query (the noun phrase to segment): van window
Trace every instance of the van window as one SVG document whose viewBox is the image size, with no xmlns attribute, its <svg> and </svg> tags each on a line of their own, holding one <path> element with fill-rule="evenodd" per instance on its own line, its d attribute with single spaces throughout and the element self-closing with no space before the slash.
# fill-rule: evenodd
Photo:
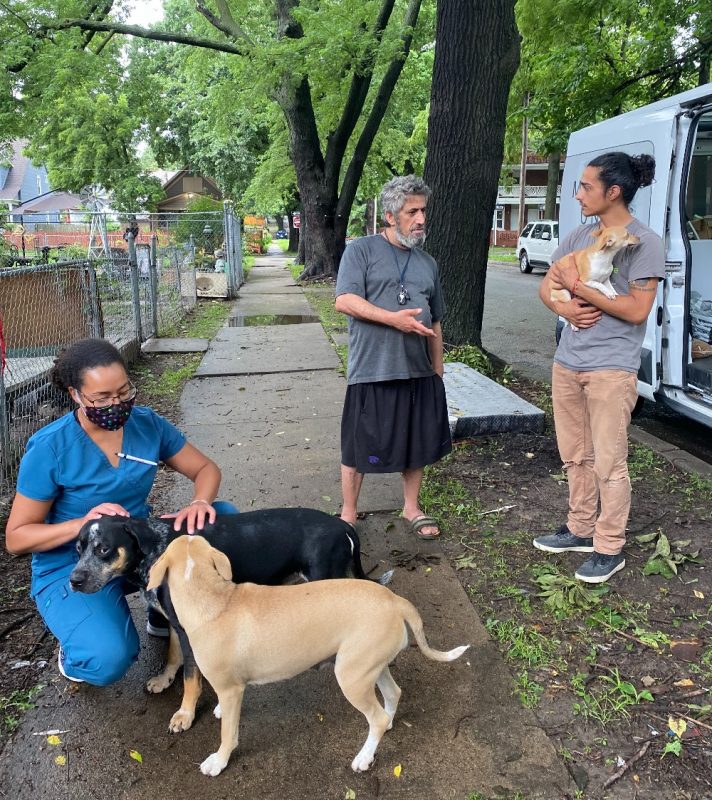
<svg viewBox="0 0 712 800">
<path fill-rule="evenodd" d="M 535 225 L 530 237 L 530 238 L 535 239 L 540 239 L 542 233 L 544 229 L 544 225 L 540 224 Z"/>
<path fill-rule="evenodd" d="M 528 236 L 533 226 L 533 223 L 528 223 L 522 231 L 521 236 L 524 237 Z"/>
<path fill-rule="evenodd" d="M 554 231 L 553 234 L 554 238 L 558 240 L 559 236 L 559 226 L 557 222 L 553 227 Z"/>
<path fill-rule="evenodd" d="M 687 233 L 689 238 L 695 240 L 706 239 L 712 239 L 712 112 L 704 113 L 698 123 L 688 179 L 686 199 Z"/>
</svg>

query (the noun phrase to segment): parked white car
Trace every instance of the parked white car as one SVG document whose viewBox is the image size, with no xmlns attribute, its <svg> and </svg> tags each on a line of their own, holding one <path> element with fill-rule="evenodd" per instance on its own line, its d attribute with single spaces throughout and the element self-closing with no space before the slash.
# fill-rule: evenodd
<svg viewBox="0 0 712 800">
<path fill-rule="evenodd" d="M 528 223 L 523 230 L 517 242 L 517 253 L 521 273 L 531 273 L 534 267 L 548 269 L 551 265 L 551 257 L 558 245 L 559 239 L 559 226 L 557 221 L 551 220 L 539 220 L 541 221 Z"/>
</svg>

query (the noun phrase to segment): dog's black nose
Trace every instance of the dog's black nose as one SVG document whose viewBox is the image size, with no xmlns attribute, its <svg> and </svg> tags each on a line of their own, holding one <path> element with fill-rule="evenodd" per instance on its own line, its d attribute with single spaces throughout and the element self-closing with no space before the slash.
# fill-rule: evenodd
<svg viewBox="0 0 712 800">
<path fill-rule="evenodd" d="M 86 577 L 80 573 L 78 574 L 73 572 L 70 576 L 69 581 L 70 585 L 73 590 L 80 590 L 85 583 Z"/>
</svg>

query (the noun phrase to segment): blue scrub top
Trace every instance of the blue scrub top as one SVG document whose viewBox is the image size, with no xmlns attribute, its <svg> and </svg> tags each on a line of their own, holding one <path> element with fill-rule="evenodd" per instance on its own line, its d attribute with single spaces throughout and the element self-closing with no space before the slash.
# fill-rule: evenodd
<svg viewBox="0 0 712 800">
<path fill-rule="evenodd" d="M 117 467 L 113 467 L 102 451 L 91 439 L 78 422 L 74 411 L 41 429 L 30 438 L 19 468 L 17 491 L 24 496 L 39 501 L 54 500 L 45 522 L 56 523 L 82 517 L 98 504 L 108 502 L 120 504 L 134 517 L 148 517 L 151 511 L 147 501 L 158 467 L 121 458 Z M 135 406 L 124 428 L 122 452 L 154 462 L 166 461 L 178 453 L 186 443 L 184 435 L 167 420 L 146 407 Z M 75 542 L 70 542 L 50 551 L 32 554 L 33 575 L 40 577 L 66 564 L 68 558 L 75 559 Z"/>
</svg>

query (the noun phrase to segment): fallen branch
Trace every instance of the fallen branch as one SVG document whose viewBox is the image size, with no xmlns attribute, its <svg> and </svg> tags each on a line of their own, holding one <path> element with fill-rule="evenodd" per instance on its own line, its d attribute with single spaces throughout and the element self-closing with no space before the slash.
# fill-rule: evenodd
<svg viewBox="0 0 712 800">
<path fill-rule="evenodd" d="M 639 750 L 614 773 L 608 779 L 602 786 L 602 791 L 604 791 L 623 776 L 630 768 L 646 754 L 651 744 L 651 740 L 647 740 Z"/>
<path fill-rule="evenodd" d="M 4 638 L 10 632 L 19 627 L 29 620 L 35 616 L 35 612 L 30 612 L 18 618 L 12 622 L 0 631 L 0 639 Z"/>
<path fill-rule="evenodd" d="M 660 649 L 653 645 L 625 632 L 614 626 L 602 620 L 597 618 L 596 622 L 602 625 L 612 631 L 628 639 L 655 650 Z"/>
<path fill-rule="evenodd" d="M 478 513 L 478 516 L 484 516 L 502 511 L 506 511 L 516 507 L 516 504 L 507 505 L 503 506 L 487 511 Z"/>
</svg>

